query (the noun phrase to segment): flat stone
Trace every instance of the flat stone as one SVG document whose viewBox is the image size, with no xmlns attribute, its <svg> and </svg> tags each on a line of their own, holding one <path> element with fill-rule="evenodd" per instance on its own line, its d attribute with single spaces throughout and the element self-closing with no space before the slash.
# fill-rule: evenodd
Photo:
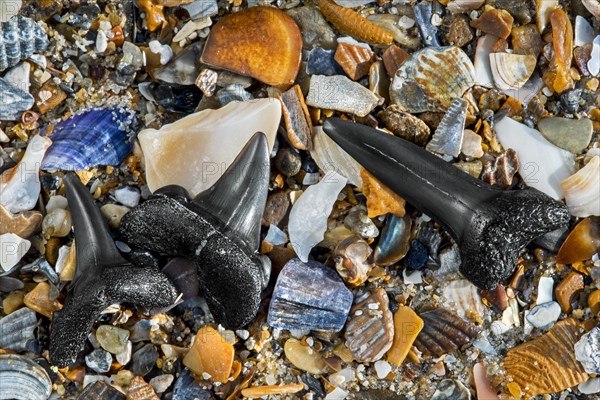
<svg viewBox="0 0 600 400">
<path fill-rule="evenodd" d="M 551 117 L 540 120 L 538 124 L 538 129 L 546 139 L 558 147 L 569 151 L 576 154 L 581 152 L 586 149 L 590 142 L 592 137 L 593 127 L 592 121 L 587 118 L 578 119 L 573 119 L 557 117 Z"/>
<path fill-rule="evenodd" d="M 561 313 L 561 309 L 560 305 L 556 302 L 552 301 L 537 306 L 533 308 L 527 316 L 527 321 L 537 328 L 544 329 L 549 329 L 558 319 Z"/>
<path fill-rule="evenodd" d="M 368 89 L 344 76 L 338 75 L 330 77 L 319 75 L 312 75 L 310 82 L 310 87 L 308 95 L 306 99 L 306 103 L 313 107 L 334 110 L 351 113 L 361 117 L 368 115 L 379 103 L 380 99 Z"/>
</svg>

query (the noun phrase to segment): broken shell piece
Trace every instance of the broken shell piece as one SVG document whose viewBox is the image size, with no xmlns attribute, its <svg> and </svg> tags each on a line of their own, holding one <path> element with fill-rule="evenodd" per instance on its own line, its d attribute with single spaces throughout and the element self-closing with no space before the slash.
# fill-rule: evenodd
<svg viewBox="0 0 600 400">
<path fill-rule="evenodd" d="M 0 71 L 3 71 L 18 64 L 20 60 L 25 60 L 35 53 L 40 53 L 44 51 L 48 45 L 48 37 L 40 25 L 34 20 L 20 15 L 12 16 L 8 21 L 0 23 L 0 36 L 2 39 L 0 42 Z M 12 3 L 3 3 L 1 13 L 2 14 L 10 9 L 19 8 L 18 3 L 14 2 Z"/>
<path fill-rule="evenodd" d="M 201 70 L 194 83 L 204 94 L 204 95 L 208 97 L 212 96 L 215 92 L 217 87 L 217 82 L 218 76 L 217 72 L 207 68 Z"/>
<path fill-rule="evenodd" d="M 598 177 L 600 176 L 600 156 L 594 156 L 585 166 L 576 173 L 568 178 L 559 183 L 564 193 L 566 203 L 572 216 L 580 217 L 595 216 L 600 216 L 600 181 Z"/>
<path fill-rule="evenodd" d="M 581 334 L 577 322 L 572 317 L 558 322 L 551 328 L 549 332 L 538 338 L 520 345 L 509 350 L 504 360 L 504 367 L 507 373 L 527 396 L 535 396 L 540 394 L 553 393 L 567 389 L 587 380 L 588 376 L 585 372 L 580 362 L 575 359 L 574 346 Z"/>
<path fill-rule="evenodd" d="M 494 86 L 493 77 L 490 64 L 490 57 L 494 45 L 498 39 L 496 36 L 488 34 L 482 36 L 478 39 L 474 61 L 475 79 L 475 83 L 481 86 L 492 88 Z"/>
<path fill-rule="evenodd" d="M 460 316 L 467 318 L 471 313 L 475 313 L 479 316 L 483 316 L 484 312 L 484 307 L 479 294 L 477 287 L 464 278 L 450 282 L 444 289 L 443 294 L 445 298 L 454 304 Z"/>
<path fill-rule="evenodd" d="M 252 77 L 264 83 L 284 89 L 288 88 L 293 84 L 300 67 L 302 47 L 302 39 L 300 30 L 292 18 L 282 11 L 276 8 L 264 6 L 257 6 L 223 16 L 213 27 L 207 40 L 200 60 L 207 65 L 231 71 L 243 75 Z"/>
<path fill-rule="evenodd" d="M 490 53 L 490 60 L 491 70 L 495 85 L 499 89 L 504 91 L 512 89 L 519 89 L 529 80 L 535 69 L 537 61 L 535 56 L 531 55 L 524 55 L 505 53 Z"/>
<path fill-rule="evenodd" d="M 310 81 L 310 86 L 308 95 L 306 99 L 306 104 L 313 107 L 340 111 L 355 114 L 360 117 L 364 117 L 370 113 L 380 102 L 380 98 L 368 89 L 358 83 L 351 80 L 344 76 L 338 75 L 329 77 L 321 75 L 312 75 Z"/>
<path fill-rule="evenodd" d="M 363 17 L 355 11 L 348 8 L 342 7 L 336 4 L 331 0 L 319 0 L 318 4 L 321 12 L 330 23 L 341 32 L 351 36 L 358 40 L 374 44 L 390 44 L 393 40 L 393 36 L 387 31 L 377 26 Z"/>
<path fill-rule="evenodd" d="M 140 376 L 135 376 L 131 381 L 127 389 L 127 400 L 160 400 L 160 399 L 151 385 L 145 382 L 144 378 Z"/>
<path fill-rule="evenodd" d="M 25 154 L 17 166 L 4 172 L 0 177 L 0 204 L 7 208 L 10 212 L 15 213 L 26 210 L 31 210 L 35 205 L 38 199 L 41 187 L 39 177 L 39 169 L 47 149 L 51 145 L 52 141 L 48 138 L 37 135 L 30 140 L 26 150 Z"/>
<path fill-rule="evenodd" d="M 28 308 L 24 307 L 11 313 L 4 317 L 0 318 L 0 348 L 12 350 L 19 352 L 27 350 L 29 343 L 35 340 L 34 331 L 37 327 L 37 320 L 35 312 Z"/>
<path fill-rule="evenodd" d="M 574 155 L 553 145 L 544 138 L 539 131 L 517 122 L 509 117 L 506 117 L 495 123 L 494 129 L 499 140 L 504 148 L 511 148 L 516 151 L 520 163 L 519 173 L 525 183 L 547 194 L 555 199 L 562 199 L 563 193 L 560 184 L 574 172 Z M 531 149 L 537 149 L 533 153 Z"/>
<path fill-rule="evenodd" d="M 368 74 L 370 67 L 376 59 L 376 56 L 374 52 L 361 46 L 348 44 L 341 42 L 337 47 L 334 58 L 336 62 L 340 65 L 346 74 L 354 81 L 358 80 Z"/>
<path fill-rule="evenodd" d="M 280 395 L 293 394 L 298 392 L 304 389 L 304 384 L 287 384 L 285 385 L 254 386 L 249 388 L 242 389 L 241 393 L 243 397 L 250 398 L 261 398 L 265 396 L 276 395 Z"/>
<path fill-rule="evenodd" d="M 327 365 L 320 354 L 304 343 L 294 338 L 289 338 L 284 345 L 284 350 L 286 358 L 296 367 L 311 374 L 318 375 L 322 374 L 326 370 Z"/>
<path fill-rule="evenodd" d="M 32 108 L 34 104 L 34 98 L 29 93 L 14 85 L 2 78 L 0 78 L 0 91 L 2 94 L 2 102 L 0 105 L 0 120 L 18 120 L 21 116 L 23 112 Z"/>
<path fill-rule="evenodd" d="M 382 57 L 383 62 L 385 66 L 387 72 L 389 76 L 394 76 L 396 72 L 404 62 L 409 57 L 408 53 L 396 45 L 392 44 L 383 52 Z"/>
<path fill-rule="evenodd" d="M 400 366 L 410 351 L 414 342 L 424 325 L 423 321 L 410 307 L 404 306 L 399 306 L 398 310 L 394 314 L 394 337 L 392 346 L 387 354 L 387 360 L 391 363 L 397 366 Z"/>
<path fill-rule="evenodd" d="M 540 33 L 543 33 L 547 25 L 550 21 L 550 13 L 555 9 L 559 7 L 559 0 L 536 0 L 536 23 Z M 589 0 L 592 1 L 597 1 L 595 0 Z"/>
<path fill-rule="evenodd" d="M 383 288 L 379 287 L 373 294 L 366 299 L 352 307 L 346 327 L 345 336 L 346 342 L 346 347 L 354 353 L 356 361 L 361 362 L 373 362 L 382 358 L 385 353 L 389 350 L 393 343 L 394 329 L 393 317 L 389 307 L 389 300 L 387 294 Z"/>
<path fill-rule="evenodd" d="M 313 330 L 325 332 L 339 332 L 343 327 L 353 300 L 352 294 L 345 286 L 335 271 L 318 262 L 311 260 L 305 263 L 296 258 L 288 262 L 279 275 L 272 297 L 268 314 L 268 324 L 276 328 L 292 330 Z"/>
<path fill-rule="evenodd" d="M 469 129 L 465 129 L 463 136 L 463 142 L 461 147 L 461 151 L 465 156 L 473 158 L 481 158 L 484 154 L 482 147 L 482 140 L 481 136 L 477 134 L 473 131 Z"/>
<path fill-rule="evenodd" d="M 550 68 L 545 72 L 543 78 L 546 85 L 554 92 L 560 94 L 566 90 L 573 88 L 574 84 L 573 78 L 571 75 L 571 67 L 573 55 L 573 29 L 569 17 L 565 11 L 560 8 L 555 8 L 550 13 L 550 19 L 552 27 L 552 40 L 553 56 L 550 64 Z"/>
<path fill-rule="evenodd" d="M 36 312 L 45 316 L 50 319 L 56 310 L 61 310 L 62 306 L 58 301 L 50 298 L 50 285 L 46 282 L 40 282 L 34 289 L 25 295 L 24 300 L 25 305 Z"/>
<path fill-rule="evenodd" d="M 166 185 L 176 184 L 185 188 L 194 196 L 214 185 L 253 135 L 257 132 L 265 132 L 270 150 L 272 150 L 281 116 L 281 104 L 273 99 L 261 99 L 244 102 L 233 102 L 217 110 L 206 110 L 195 113 L 158 129 L 146 129 L 139 133 L 138 137 L 145 159 L 146 176 L 150 190 L 154 191 Z"/>
<path fill-rule="evenodd" d="M 0 235 L 0 251 L 1 255 L 0 260 L 0 265 L 5 272 L 9 271 L 16 265 L 17 265 L 22 258 L 27 252 L 31 246 L 31 242 L 16 235 L 11 233 Z"/>
<path fill-rule="evenodd" d="M 301 196 L 294 204 L 290 212 L 288 230 L 291 243 L 299 258 L 304 262 L 308 261 L 308 257 L 311 250 L 318 243 L 323 240 L 325 232 L 327 228 L 327 221 L 339 193 L 346 185 L 347 179 L 335 172 L 330 172 L 317 184 L 308 187 Z"/>
<path fill-rule="evenodd" d="M 8 211 L 4 206 L 0 205 L 0 235 L 8 233 L 12 233 L 26 239 L 41 230 L 43 217 L 41 213 L 37 211 L 23 211 L 15 215 Z"/>
<path fill-rule="evenodd" d="M 361 166 L 326 134 L 323 131 L 322 126 L 315 126 L 313 132 L 314 148 L 310 151 L 311 155 L 321 170 L 326 174 L 333 171 L 347 178 L 349 183 L 359 188 L 362 187 Z"/>
<path fill-rule="evenodd" d="M 301 90 L 299 85 L 296 85 L 287 91 L 277 95 L 282 105 L 282 111 L 286 127 L 288 139 L 295 148 L 301 150 L 312 150 L 312 122 Z"/>
<path fill-rule="evenodd" d="M 417 31 L 403 26 L 403 22 L 407 17 L 410 22 L 412 19 L 408 17 L 399 15 L 379 13 L 375 13 L 367 16 L 367 20 L 371 22 L 375 25 L 390 33 L 398 44 L 410 49 L 415 49 L 421 46 L 421 39 Z"/>
<path fill-rule="evenodd" d="M 600 327 L 596 327 L 582 336 L 575 345 L 575 356 L 577 360 L 581 362 L 586 372 L 592 374 L 600 374 Z"/>
<path fill-rule="evenodd" d="M 367 201 L 368 217 L 373 218 L 390 213 L 401 217 L 405 215 L 405 200 L 380 182 L 371 174 L 364 168 L 360 170 L 363 183 L 362 189 Z"/>
<path fill-rule="evenodd" d="M 0 354 L 0 381 L 2 384 L 2 389 L 1 398 L 5 399 L 30 400 L 45 400 L 49 398 L 52 392 L 52 382 L 44 368 L 28 358 L 24 356 L 15 354 Z"/>
<path fill-rule="evenodd" d="M 438 126 L 430 142 L 427 144 L 426 149 L 432 152 L 446 155 L 450 155 L 456 158 L 460 153 L 462 146 L 466 117 L 469 104 L 466 100 L 460 98 L 452 101 L 451 105 Z"/>
<path fill-rule="evenodd" d="M 582 3 L 585 7 L 596 19 L 600 20 L 600 1 L 596 0 L 581 0 Z M 542 1 L 544 0 L 540 0 L 538 1 Z"/>
<path fill-rule="evenodd" d="M 146 23 L 148 30 L 152 32 L 155 31 L 165 23 L 166 21 L 163 10 L 164 6 L 162 4 L 160 0 L 136 0 L 136 5 L 145 13 L 146 17 Z"/>
<path fill-rule="evenodd" d="M 473 370 L 473 375 L 475 383 L 477 394 L 477 398 L 483 400 L 498 400 L 499 398 L 496 392 L 493 388 L 488 378 L 486 368 L 484 364 L 480 362 L 474 365 Z"/>
<path fill-rule="evenodd" d="M 518 160 L 517 153 L 512 149 L 510 147 L 507 151 L 501 154 L 493 161 L 486 161 L 484 167 L 482 178 L 484 181 L 492 185 L 505 189 L 509 188 L 513 183 L 513 179 L 520 167 L 519 158 Z"/>
<path fill-rule="evenodd" d="M 233 346 L 226 341 L 215 329 L 209 326 L 204 326 L 197 332 L 191 348 L 183 360 L 183 364 L 196 374 L 204 378 L 216 382 L 226 383 L 230 375 L 231 369 L 233 364 L 234 352 Z"/>
<path fill-rule="evenodd" d="M 596 217 L 588 217 L 577 224 L 573 230 L 568 235 L 557 254 L 556 261 L 562 264 L 572 264 L 576 262 L 590 260 L 592 256 L 600 251 L 600 218 Z"/>
<path fill-rule="evenodd" d="M 456 98 L 462 97 L 463 93 L 472 86 L 475 80 L 475 72 L 474 67 L 470 59 L 459 47 L 429 47 L 413 53 L 396 72 L 390 90 L 392 102 L 400 106 L 401 110 L 412 113 L 416 113 L 428 111 L 437 111 L 444 112 L 449 108 L 452 101 Z"/>
<path fill-rule="evenodd" d="M 455 314 L 443 308 L 439 308 L 434 310 L 418 314 L 424 320 L 424 327 L 418 336 L 415 342 L 416 347 L 426 356 L 435 356 L 439 357 L 453 352 L 472 341 L 478 335 L 478 330 L 474 327 Z"/>
<path fill-rule="evenodd" d="M 574 45 L 576 47 L 578 47 L 593 43 L 594 38 L 594 30 L 590 23 L 586 20 L 583 16 L 577 15 L 575 19 Z M 595 2 L 600 6 L 600 2 L 593 0 Z"/>
<path fill-rule="evenodd" d="M 353 236 L 342 241 L 336 248 L 333 254 L 335 258 L 336 269 L 342 277 L 344 281 L 353 286 L 359 286 L 366 282 L 369 273 L 374 266 L 369 261 L 372 251 L 368 243 L 359 237 Z"/>
<path fill-rule="evenodd" d="M 572 270 L 555 288 L 555 293 L 557 301 L 560 305 L 563 312 L 568 314 L 572 309 L 571 304 L 578 299 L 578 295 L 584 289 L 584 280 L 582 275 Z"/>
</svg>

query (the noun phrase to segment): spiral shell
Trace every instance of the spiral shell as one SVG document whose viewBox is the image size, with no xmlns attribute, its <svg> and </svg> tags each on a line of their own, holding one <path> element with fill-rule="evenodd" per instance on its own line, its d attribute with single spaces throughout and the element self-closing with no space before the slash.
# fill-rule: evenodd
<svg viewBox="0 0 600 400">
<path fill-rule="evenodd" d="M 0 356 L 0 386 L 1 390 L 0 399 L 33 400 L 44 400 L 48 399 L 52 391 L 52 383 L 46 371 L 40 366 L 33 361 L 23 356 L 14 354 L 4 354 Z"/>
<path fill-rule="evenodd" d="M 0 24 L 0 72 L 17 65 L 20 61 L 29 57 L 33 54 L 44 51 L 48 45 L 48 37 L 41 27 L 35 23 L 32 19 L 21 16 L 14 16 L 8 21 Z"/>
</svg>

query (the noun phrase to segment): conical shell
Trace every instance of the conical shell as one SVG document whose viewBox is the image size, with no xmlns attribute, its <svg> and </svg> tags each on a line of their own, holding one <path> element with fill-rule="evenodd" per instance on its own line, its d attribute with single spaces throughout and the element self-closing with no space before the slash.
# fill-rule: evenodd
<svg viewBox="0 0 600 400">
<path fill-rule="evenodd" d="M 490 64 L 495 86 L 501 90 L 519 89 L 526 83 L 533 73 L 535 69 L 537 61 L 535 56 L 531 55 L 524 55 L 505 53 L 490 53 Z"/>
<path fill-rule="evenodd" d="M 217 110 L 205 110 L 192 114 L 173 123 L 164 126 L 158 130 L 146 129 L 139 133 L 138 138 L 144 154 L 147 180 L 150 190 L 154 191 L 166 185 L 175 184 L 182 186 L 193 196 L 213 186 L 234 160 L 251 137 L 257 132 L 264 132 L 267 138 L 270 151 L 273 147 L 281 116 L 281 103 L 273 99 L 262 99 L 246 102 L 233 102 Z"/>
<path fill-rule="evenodd" d="M 41 52 L 48 46 L 48 37 L 41 27 L 33 20 L 29 18 L 21 16 L 14 16 L 8 21 L 0 24 L 0 72 L 15 65 L 20 61 L 29 57 L 33 54 Z"/>
<path fill-rule="evenodd" d="M 521 390 L 528 397 L 549 393 L 553 393 L 567 389 L 587 380 L 589 376 L 585 372 L 582 365 L 576 360 L 574 346 L 583 332 L 579 327 L 577 321 L 571 318 L 557 322 L 549 332 L 538 338 L 511 349 L 504 360 L 504 367 L 509 375 L 519 386 Z"/>
<path fill-rule="evenodd" d="M 400 106 L 401 110 L 412 113 L 431 111 L 445 112 L 450 106 L 453 99 L 462 97 L 463 93 L 472 86 L 475 80 L 475 72 L 473 64 L 467 55 L 458 47 L 451 46 L 449 47 L 428 47 L 412 54 L 397 71 L 390 88 L 392 102 Z"/>
<path fill-rule="evenodd" d="M 18 352 L 27 350 L 27 345 L 30 341 L 35 340 L 34 331 L 37 325 L 36 313 L 27 307 L 24 307 L 0 319 L 0 348 L 5 349 L 13 350 Z"/>
<path fill-rule="evenodd" d="M 600 156 L 594 156 L 587 164 L 575 174 L 561 182 L 560 185 L 564 193 L 565 199 L 571 215 L 579 217 L 596 216 L 600 216 Z"/>
<path fill-rule="evenodd" d="M 42 367 L 31 360 L 23 356 L 14 354 L 2 354 L 0 357 L 0 398 L 4 399 L 27 400 L 47 400 L 52 392 L 52 383 L 47 373 Z"/>
<path fill-rule="evenodd" d="M 445 309 L 440 308 L 419 314 L 424 322 L 424 327 L 417 338 L 415 342 L 416 347 L 426 356 L 441 356 L 456 351 L 466 344 L 471 342 L 478 334 L 477 329 L 455 314 Z"/>
</svg>

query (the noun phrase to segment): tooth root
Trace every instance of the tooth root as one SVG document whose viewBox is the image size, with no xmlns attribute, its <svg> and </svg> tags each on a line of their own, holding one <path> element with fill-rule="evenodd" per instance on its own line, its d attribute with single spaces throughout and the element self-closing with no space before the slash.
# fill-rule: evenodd
<svg viewBox="0 0 600 400">
<path fill-rule="evenodd" d="M 268 188 L 270 168 L 269 159 L 269 150 L 266 136 L 259 131 L 251 139 L 224 174 L 212 187 L 196 196 L 193 201 L 207 212 L 220 220 L 233 235 L 232 236 L 242 241 L 253 251 L 258 250 L 260 239 L 260 223 L 266 202 Z"/>
<path fill-rule="evenodd" d="M 83 348 L 94 322 L 105 308 L 112 304 L 124 302 L 131 302 L 141 306 L 152 307 L 165 307 L 175 302 L 177 296 L 176 289 L 164 274 L 152 268 L 133 268 L 129 265 L 121 265 L 113 267 L 108 267 L 99 275 L 95 275 L 95 279 L 85 281 L 84 287 L 76 293 L 69 296 L 62 310 L 55 312 L 50 337 L 50 356 L 51 362 L 61 368 L 65 367 L 74 362 L 78 354 Z"/>
<path fill-rule="evenodd" d="M 77 266 L 73 282 L 73 286 L 77 289 L 79 279 L 85 280 L 94 276 L 100 271 L 93 271 L 98 266 L 127 264 L 118 251 L 110 234 L 108 226 L 99 209 L 95 204 L 90 193 L 75 174 L 69 174 L 64 177 L 66 191 L 66 195 L 71 213 L 77 246 L 76 251 Z"/>
</svg>

